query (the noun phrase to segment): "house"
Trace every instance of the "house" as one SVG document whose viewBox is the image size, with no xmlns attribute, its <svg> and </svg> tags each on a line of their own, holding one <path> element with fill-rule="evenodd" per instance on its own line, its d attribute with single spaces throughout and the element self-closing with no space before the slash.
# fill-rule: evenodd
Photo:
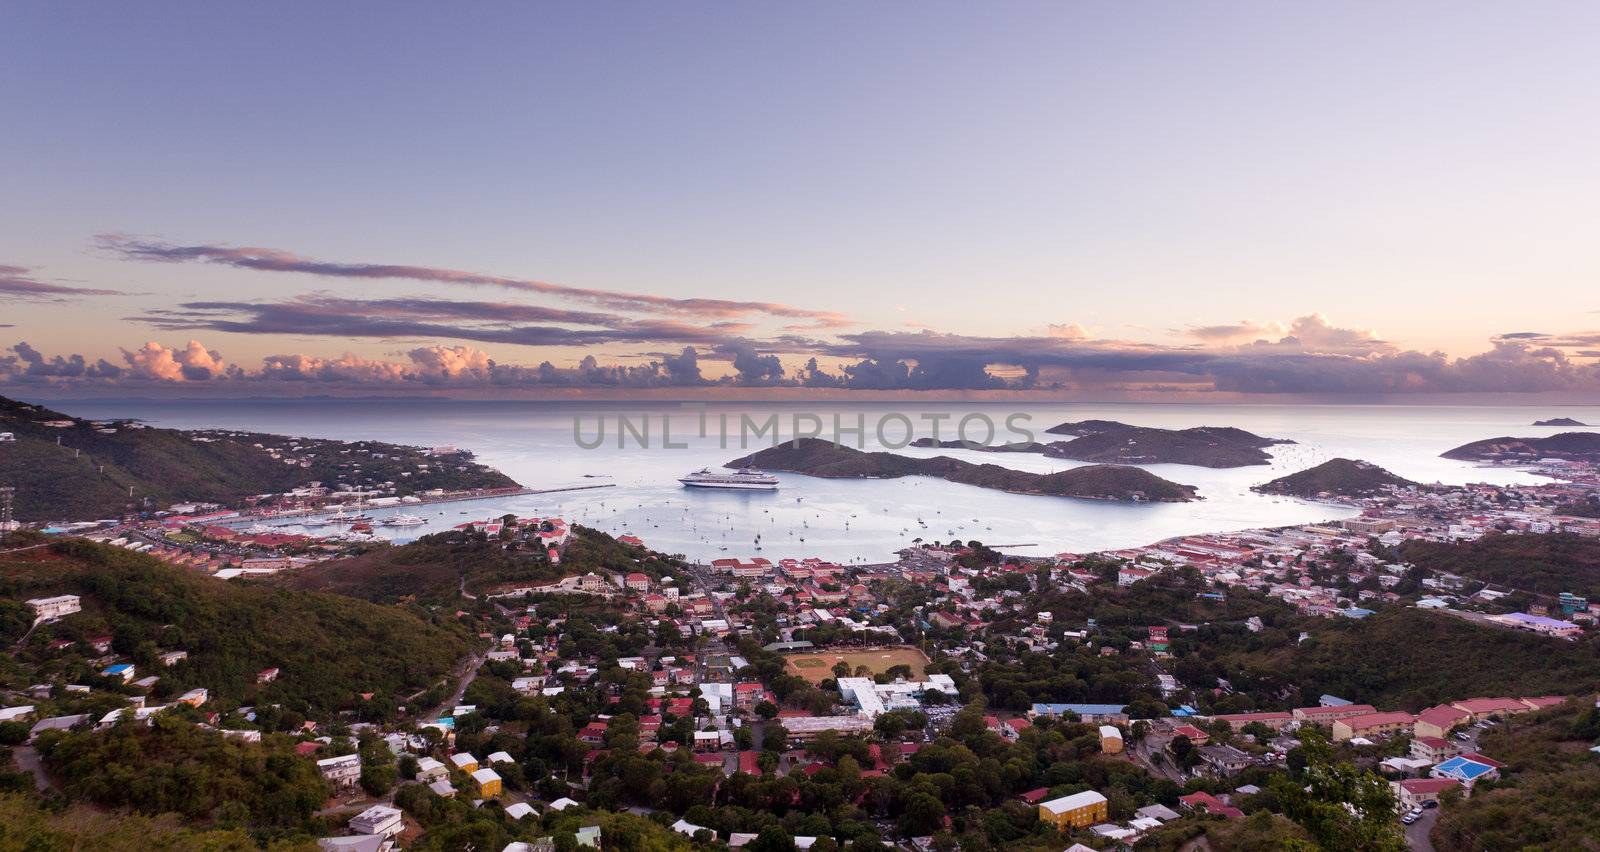
<svg viewBox="0 0 1600 852">
<path fill-rule="evenodd" d="M 487 761 L 490 766 L 502 763 L 513 763 L 516 761 L 506 752 L 502 751 L 498 751 L 491 754 L 487 757 Z"/>
<path fill-rule="evenodd" d="M 186 660 L 188 656 L 187 651 L 178 650 L 161 654 L 158 658 L 164 667 L 171 667 Z"/>
<path fill-rule="evenodd" d="M 470 774 L 479 768 L 479 764 L 476 758 L 469 753 L 456 753 L 449 756 L 449 760 L 453 763 L 455 767 L 463 772 Z"/>
<path fill-rule="evenodd" d="M 1419 778 L 1390 782 L 1400 810 L 1423 807 L 1426 802 L 1438 800 L 1440 794 L 1448 790 L 1462 788 L 1461 782 L 1452 779 L 1430 778 Z"/>
<path fill-rule="evenodd" d="M 186 692 L 177 699 L 178 703 L 183 703 L 198 707 L 206 703 L 208 699 L 208 690 L 204 688 L 196 688 Z"/>
<path fill-rule="evenodd" d="M 1279 732 L 1296 721 L 1294 715 L 1286 710 L 1277 712 L 1261 712 L 1219 715 L 1211 717 L 1212 721 L 1227 721 L 1236 732 L 1248 724 L 1261 724 L 1275 732 Z"/>
<path fill-rule="evenodd" d="M 443 763 L 431 757 L 423 756 L 418 759 L 418 767 L 416 777 L 418 781 L 425 783 L 449 778 L 449 770 Z"/>
<path fill-rule="evenodd" d="M 1082 828 L 1107 820 L 1108 800 L 1104 795 L 1094 791 L 1084 791 L 1071 795 L 1040 803 L 1038 812 L 1040 820 L 1051 824 L 1059 830 L 1070 828 Z"/>
<path fill-rule="evenodd" d="M 1123 738 L 1120 731 L 1117 727 L 1109 725 L 1101 725 L 1099 729 L 1101 749 L 1103 753 L 1110 754 L 1122 753 L 1124 746 Z"/>
<path fill-rule="evenodd" d="M 109 666 L 101 672 L 104 677 L 120 679 L 124 684 L 132 680 L 136 673 L 134 664 L 123 663 Z"/>
<path fill-rule="evenodd" d="M 260 670 L 257 675 L 256 682 L 260 684 L 270 683 L 276 680 L 280 672 L 279 668 L 274 667 Z"/>
<path fill-rule="evenodd" d="M 1490 619 L 1510 627 L 1532 631 L 1545 635 L 1566 638 L 1576 638 L 1582 631 L 1582 627 L 1575 623 L 1522 612 L 1515 612 L 1503 615 L 1490 616 Z"/>
<path fill-rule="evenodd" d="M 1451 730 L 1460 725 L 1469 723 L 1472 719 L 1471 713 L 1459 707 L 1441 704 L 1424 710 L 1418 715 L 1413 727 L 1413 735 L 1420 737 L 1439 739 L 1447 736 Z"/>
<path fill-rule="evenodd" d="M 471 777 L 477 787 L 478 795 L 484 798 L 494 798 L 502 793 L 502 778 L 492 769 L 486 767 L 477 769 L 471 773 Z"/>
<path fill-rule="evenodd" d="M 1201 792 L 1197 792 L 1178 797 L 1180 804 L 1188 810 L 1198 811 L 1223 816 L 1231 820 L 1244 818 L 1244 814 L 1241 810 L 1227 805 L 1209 793 Z"/>
<path fill-rule="evenodd" d="M 706 827 L 690 823 L 681 818 L 674 823 L 670 827 L 672 831 L 686 836 L 692 838 L 698 833 L 703 831 L 708 833 L 714 842 L 717 837 L 717 832 Z"/>
<path fill-rule="evenodd" d="M 1416 718 L 1412 714 L 1401 711 L 1371 713 L 1339 719 L 1333 722 L 1332 730 L 1334 742 L 1343 742 L 1358 737 L 1378 737 L 1387 736 L 1411 728 L 1414 724 Z"/>
<path fill-rule="evenodd" d="M 349 820 L 348 824 L 351 830 L 357 834 L 392 836 L 403 831 L 403 816 L 401 810 L 384 804 L 378 804 L 368 808 Z"/>
<path fill-rule="evenodd" d="M 1174 738 L 1181 736 L 1189 739 L 1192 744 L 1197 746 L 1202 745 L 1208 742 L 1209 738 L 1208 734 L 1204 731 L 1192 725 L 1185 724 L 1175 727 L 1172 732 Z"/>
<path fill-rule="evenodd" d="M 1031 708 L 1029 716 L 1064 716 L 1070 714 L 1076 715 L 1085 723 L 1104 723 L 1117 724 L 1129 722 L 1129 717 L 1124 711 L 1124 705 L 1075 703 L 1034 703 Z M 948 694 L 957 694 L 953 688 Z"/>
<path fill-rule="evenodd" d="M 386 835 L 362 835 L 320 838 L 317 842 L 318 852 L 391 852 L 394 848 L 394 841 Z"/>
<path fill-rule="evenodd" d="M 1348 704 L 1320 705 L 1316 707 L 1297 708 L 1291 711 L 1294 719 L 1302 722 L 1315 724 L 1325 728 L 1330 727 L 1335 720 L 1378 712 L 1374 706 L 1365 704 Z"/>
<path fill-rule="evenodd" d="M 1498 718 L 1532 711 L 1532 707 L 1521 700 L 1507 697 L 1497 698 L 1476 698 L 1453 702 L 1452 706 L 1469 714 L 1473 722 L 1486 718 Z"/>
<path fill-rule="evenodd" d="M 441 778 L 428 784 L 428 789 L 435 794 L 445 798 L 453 798 L 457 792 L 449 780 Z"/>
<path fill-rule="evenodd" d="M 1469 789 L 1476 781 L 1486 779 L 1493 780 L 1499 778 L 1499 766 L 1482 760 L 1474 759 L 1475 756 L 1456 756 L 1441 763 L 1431 769 L 1430 776 L 1436 779 L 1450 779 L 1458 781 Z"/>
<path fill-rule="evenodd" d="M 1436 736 L 1414 736 L 1411 742 L 1411 755 L 1417 759 L 1427 761 L 1431 764 L 1442 762 L 1460 754 L 1460 749 L 1448 739 Z"/>
<path fill-rule="evenodd" d="M 361 762 L 358 753 L 328 758 L 317 761 L 318 770 L 326 780 L 339 789 L 351 789 L 358 783 L 361 772 Z"/>
<path fill-rule="evenodd" d="M 627 575 L 625 579 L 625 587 L 630 590 L 644 592 L 649 590 L 650 586 L 650 578 L 645 574 L 638 572 L 632 572 Z"/>
<path fill-rule="evenodd" d="M 506 807 L 504 813 L 513 820 L 520 820 L 535 814 L 535 809 L 530 805 L 524 802 L 517 802 Z"/>
<path fill-rule="evenodd" d="M 1216 774 L 1226 775 L 1241 771 L 1251 765 L 1252 761 L 1250 755 L 1231 745 L 1219 744 L 1202 746 L 1198 750 L 1201 760 Z"/>
</svg>

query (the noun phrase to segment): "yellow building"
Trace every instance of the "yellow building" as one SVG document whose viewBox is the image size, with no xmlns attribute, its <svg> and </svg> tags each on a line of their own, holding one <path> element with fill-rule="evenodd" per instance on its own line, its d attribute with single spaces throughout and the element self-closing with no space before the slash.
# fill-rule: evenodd
<svg viewBox="0 0 1600 852">
<path fill-rule="evenodd" d="M 1099 729 L 1102 752 L 1108 754 L 1122 753 L 1124 747 L 1124 742 L 1120 731 L 1117 727 L 1109 725 L 1102 725 Z"/>
<path fill-rule="evenodd" d="M 487 768 L 481 768 L 471 773 L 471 777 L 477 786 L 479 795 L 484 798 L 490 798 L 500 795 L 502 791 L 502 779 L 494 770 Z"/>
<path fill-rule="evenodd" d="M 465 773 L 472 773 L 478 769 L 480 765 L 474 756 L 468 753 L 457 753 L 450 755 L 449 759 L 456 768 Z"/>
<path fill-rule="evenodd" d="M 1108 812 L 1108 801 L 1105 796 L 1093 791 L 1086 791 L 1045 802 L 1039 804 L 1039 817 L 1041 821 L 1050 823 L 1059 830 L 1069 828 L 1081 828 L 1106 821 Z"/>
</svg>

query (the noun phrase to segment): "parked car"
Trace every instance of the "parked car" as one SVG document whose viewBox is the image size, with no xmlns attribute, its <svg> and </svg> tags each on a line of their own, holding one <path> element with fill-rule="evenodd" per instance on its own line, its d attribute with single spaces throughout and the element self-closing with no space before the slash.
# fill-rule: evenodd
<svg viewBox="0 0 1600 852">
<path fill-rule="evenodd" d="M 1425 809 L 1431 809 L 1439 807 L 1439 802 L 1436 800 L 1430 800 L 1423 803 L 1422 807 Z"/>
<path fill-rule="evenodd" d="M 1405 825 L 1410 825 L 1414 823 L 1418 820 L 1420 815 L 1416 814 L 1408 813 L 1401 818 L 1401 822 Z"/>
</svg>

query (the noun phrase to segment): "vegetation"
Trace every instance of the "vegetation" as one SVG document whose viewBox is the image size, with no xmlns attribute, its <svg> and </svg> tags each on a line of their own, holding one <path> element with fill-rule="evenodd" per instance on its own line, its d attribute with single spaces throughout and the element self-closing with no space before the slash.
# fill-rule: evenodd
<svg viewBox="0 0 1600 852">
<path fill-rule="evenodd" d="M 70 682 L 99 681 L 98 668 L 86 661 L 84 639 L 110 635 L 114 651 L 135 663 L 139 672 L 160 674 L 156 697 L 169 698 L 195 686 L 209 688 L 212 700 L 275 702 L 307 715 L 355 707 L 393 709 L 395 699 L 438 681 L 468 649 L 464 629 L 413 610 L 376 605 L 331 595 L 295 591 L 246 582 L 218 580 L 166 565 L 146 555 L 70 538 L 0 560 L 0 598 L 12 600 L 68 593 L 82 597 L 84 611 L 36 629 L 20 656 L 36 667 L 38 676 L 59 675 Z M 161 666 L 157 656 L 168 650 L 187 650 L 189 658 L 170 667 Z M 257 684 L 257 673 L 269 667 L 281 668 L 282 674 L 274 683 Z M 71 648 L 51 651 L 49 644 L 58 638 L 75 642 Z M 360 693 L 373 693 L 378 704 L 369 706 Z"/>
<path fill-rule="evenodd" d="M 259 494 L 284 492 L 314 481 L 366 486 L 393 481 L 395 493 L 406 494 L 430 489 L 509 488 L 517 484 L 501 473 L 471 461 L 466 455 L 449 458 L 432 457 L 420 449 L 375 442 L 350 443 L 228 431 L 192 432 L 148 427 L 123 421 L 103 425 L 0 396 L 0 430 L 15 434 L 15 442 L 0 444 L 0 481 L 16 487 L 14 514 L 19 521 L 74 520 L 114 517 L 142 508 L 147 497 L 156 509 L 178 502 L 201 501 L 235 505 Z"/>
<path fill-rule="evenodd" d="M 33 852 L 37 850 L 99 850 L 103 852 L 186 852 L 191 849 L 212 852 L 243 852 L 260 848 L 247 832 L 236 828 L 194 828 L 181 825 L 178 816 L 169 814 L 159 817 L 110 813 L 89 805 L 47 807 L 23 792 L 0 792 L 0 852 Z M 315 848 L 308 838 L 305 843 L 281 842 L 271 848 L 281 851 Z"/>
<path fill-rule="evenodd" d="M 1564 533 L 1510 535 L 1489 533 L 1474 541 L 1447 543 L 1410 540 L 1399 549 L 1402 559 L 1429 570 L 1448 572 L 1487 583 L 1548 596 L 1566 591 L 1587 597 L 1600 597 L 1600 539 Z"/>
<path fill-rule="evenodd" d="M 1229 679 L 1235 689 L 1255 695 L 1255 709 L 1278 709 L 1282 704 L 1313 703 L 1324 692 L 1375 706 L 1416 711 L 1440 702 L 1479 696 L 1570 694 L 1600 689 L 1600 638 L 1590 637 L 1574 642 L 1481 625 L 1460 618 L 1424 610 L 1391 608 L 1364 619 L 1337 619 L 1307 624 L 1311 637 L 1296 643 L 1291 633 L 1271 644 L 1258 638 L 1221 642 L 1205 650 L 1206 665 Z M 1192 683 L 1193 673 L 1180 669 L 1179 676 Z M 1288 695 L 1287 703 L 1273 698 Z"/>
<path fill-rule="evenodd" d="M 462 590 L 475 595 L 510 584 L 548 584 L 564 577 L 591 572 L 642 572 L 655 580 L 674 571 L 681 564 L 636 546 L 624 544 L 604 532 L 576 525 L 570 528 L 570 535 L 559 564 L 552 563 L 543 547 L 518 541 L 511 532 L 493 540 L 482 531 L 452 530 L 429 535 L 402 546 L 380 546 L 360 556 L 333 560 L 282 575 L 274 580 L 296 589 L 332 592 L 377 602 L 419 602 L 435 605 L 458 600 Z"/>
<path fill-rule="evenodd" d="M 1364 461 L 1336 458 L 1310 468 L 1256 486 L 1252 489 L 1263 493 L 1278 494 L 1306 498 L 1314 498 L 1325 494 L 1346 497 L 1370 496 L 1381 492 L 1388 487 L 1406 487 L 1418 485 L 1378 466 Z"/>
<path fill-rule="evenodd" d="M 756 467 L 830 478 L 896 478 L 906 476 L 928 476 L 968 485 L 1017 493 L 1119 500 L 1186 501 L 1194 498 L 1194 487 L 1170 482 L 1139 468 L 1111 465 L 1093 465 L 1047 474 L 1019 471 L 988 464 L 979 465 L 943 456 L 926 459 L 909 457 L 885 452 L 865 452 L 820 439 L 810 438 L 788 442 L 727 463 L 729 467 Z"/>
<path fill-rule="evenodd" d="M 1478 781 L 1470 798 L 1446 801 L 1432 837 L 1438 848 L 1479 852 L 1504 849 L 1593 849 L 1600 832 L 1600 762 L 1588 749 L 1600 741 L 1600 713 L 1588 696 L 1528 717 L 1515 717 L 1480 736 L 1480 750 L 1508 764 L 1499 781 Z"/>
<path fill-rule="evenodd" d="M 1498 437 L 1469 443 L 1440 454 L 1446 458 L 1469 460 L 1491 460 L 1505 458 L 1532 460 L 1549 457 L 1567 459 L 1600 460 L 1600 432 L 1568 432 L 1541 438 Z"/>
<path fill-rule="evenodd" d="M 1113 421 L 1089 420 L 1059 424 L 1048 429 L 1047 433 L 1079 436 L 1072 441 L 1051 443 L 1050 455 L 1082 461 L 1147 464 L 1170 463 L 1222 468 L 1269 464 L 1270 458 L 1262 449 L 1277 444 L 1294 443 L 1285 439 L 1266 438 L 1234 427 L 1199 427 L 1177 430 L 1133 426 Z"/>
<path fill-rule="evenodd" d="M 69 796 L 111 808 L 124 808 L 150 815 L 176 813 L 190 823 L 248 829 L 260 837 L 284 837 L 308 832 L 313 814 L 332 793 L 311 760 L 295 755 L 292 740 L 282 735 L 266 737 L 262 743 L 247 743 L 198 727 L 174 712 L 159 714 L 148 725 L 124 722 L 102 732 L 50 733 L 40 737 L 39 749 L 52 776 Z"/>
</svg>

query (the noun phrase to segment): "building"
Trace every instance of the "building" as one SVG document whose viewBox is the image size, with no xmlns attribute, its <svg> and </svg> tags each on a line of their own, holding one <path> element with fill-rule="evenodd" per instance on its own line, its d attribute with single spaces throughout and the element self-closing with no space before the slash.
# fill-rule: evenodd
<svg viewBox="0 0 1600 852">
<path fill-rule="evenodd" d="M 418 759 L 418 766 L 416 778 L 420 782 L 426 783 L 449 778 L 449 770 L 443 763 L 431 757 L 423 756 Z"/>
<path fill-rule="evenodd" d="M 1223 744 L 1201 746 L 1197 751 L 1205 765 L 1215 774 L 1228 775 L 1241 771 L 1252 764 L 1251 756 L 1234 746 Z"/>
<path fill-rule="evenodd" d="M 1338 742 L 1347 741 L 1356 737 L 1378 737 L 1387 736 L 1413 727 L 1416 718 L 1411 714 L 1400 711 L 1392 711 L 1366 714 L 1335 720 L 1332 727 L 1333 741 Z"/>
<path fill-rule="evenodd" d="M 1123 705 L 1109 704 L 1065 703 L 1034 703 L 1030 711 L 1030 716 L 1064 716 L 1070 714 L 1077 715 L 1084 723 L 1099 723 L 1120 724 L 1129 721 Z"/>
<path fill-rule="evenodd" d="M 856 706 L 860 714 L 870 719 L 888 711 L 906 709 L 913 710 L 920 709 L 922 694 L 929 689 L 937 690 L 948 696 L 956 696 L 958 692 L 953 680 L 946 674 L 930 674 L 925 681 L 908 681 L 901 679 L 885 684 L 877 684 L 872 678 L 839 678 L 837 682 L 842 698 Z"/>
<path fill-rule="evenodd" d="M 326 780 L 339 789 L 352 789 L 359 781 L 361 770 L 361 762 L 358 753 L 328 758 L 317 761 L 318 770 Z"/>
<path fill-rule="evenodd" d="M 1102 753 L 1111 754 L 1122 753 L 1124 746 L 1123 738 L 1120 731 L 1117 727 L 1109 725 L 1102 725 L 1099 729 Z"/>
<path fill-rule="evenodd" d="M 1426 761 L 1430 764 L 1436 764 L 1458 755 L 1462 751 L 1451 740 L 1431 735 L 1418 735 L 1413 738 L 1411 744 L 1411 753 L 1414 758 Z M 1419 717 L 1418 725 L 1422 724 Z"/>
<path fill-rule="evenodd" d="M 52 620 L 81 611 L 81 602 L 78 595 L 62 595 L 53 597 L 30 599 L 25 602 L 33 610 L 35 623 Z"/>
<path fill-rule="evenodd" d="M 785 717 L 780 720 L 792 740 L 804 742 L 813 739 L 824 731 L 833 731 L 841 735 L 852 734 L 869 734 L 873 729 L 873 720 L 857 715 L 851 716 L 809 716 Z M 696 731 L 694 746 L 700 750 L 714 750 L 720 747 L 718 732 L 704 732 Z M 702 734 L 708 734 L 707 746 L 702 746 Z"/>
<path fill-rule="evenodd" d="M 476 758 L 469 753 L 456 753 L 449 756 L 450 761 L 454 764 L 455 767 L 466 773 L 471 773 L 475 771 L 479 768 L 479 764 Z"/>
<path fill-rule="evenodd" d="M 1522 612 L 1515 612 L 1503 615 L 1490 616 L 1491 619 L 1507 626 L 1528 630 L 1545 635 L 1567 638 L 1574 638 L 1582 632 L 1581 626 L 1575 623 Z"/>
<path fill-rule="evenodd" d="M 479 795 L 485 798 L 490 798 L 500 795 L 502 791 L 502 779 L 494 770 L 484 767 L 471 772 L 471 777 L 475 784 Z"/>
<path fill-rule="evenodd" d="M 1499 778 L 1499 766 L 1474 758 L 1477 756 L 1457 756 L 1444 761 L 1433 768 L 1430 773 L 1431 778 L 1455 780 L 1470 789 L 1476 781 L 1486 779 L 1493 780 Z"/>
<path fill-rule="evenodd" d="M 368 808 L 349 820 L 348 827 L 357 834 L 391 836 L 398 834 L 403 830 L 403 815 L 399 809 L 384 804 L 378 804 Z"/>
<path fill-rule="evenodd" d="M 1418 715 L 1413 727 L 1414 736 L 1429 738 L 1445 738 L 1454 727 L 1471 722 L 1472 717 L 1471 713 L 1457 706 L 1439 705 L 1424 710 Z"/>
<path fill-rule="evenodd" d="M 1462 788 L 1460 782 L 1452 779 L 1430 778 L 1419 778 L 1390 782 L 1400 810 L 1408 810 L 1425 806 L 1426 802 L 1432 801 L 1436 802 L 1441 794 L 1448 790 Z"/>
<path fill-rule="evenodd" d="M 1330 727 L 1336 720 L 1378 712 L 1374 706 L 1365 704 L 1343 704 L 1301 708 L 1294 709 L 1291 714 L 1295 720 L 1305 723 L 1315 724 L 1325 728 Z"/>
<path fill-rule="evenodd" d="M 112 665 L 103 670 L 102 675 L 109 678 L 116 678 L 125 683 L 132 681 L 136 674 L 135 665 L 125 663 Z"/>
<path fill-rule="evenodd" d="M 1040 820 L 1051 824 L 1059 830 L 1071 828 L 1083 828 L 1106 820 L 1108 813 L 1108 799 L 1096 791 L 1085 791 L 1068 796 L 1040 803 L 1039 808 L 1039 816 Z"/>
</svg>

